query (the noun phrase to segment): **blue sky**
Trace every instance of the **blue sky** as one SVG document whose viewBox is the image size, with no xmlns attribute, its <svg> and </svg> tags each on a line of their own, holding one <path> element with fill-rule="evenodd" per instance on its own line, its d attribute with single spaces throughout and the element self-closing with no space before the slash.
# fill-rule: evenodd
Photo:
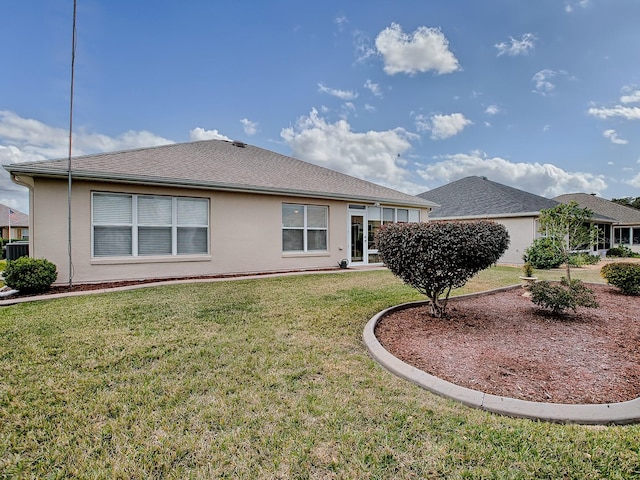
<svg viewBox="0 0 640 480">
<path fill-rule="evenodd" d="M 75 155 L 213 138 L 240 140 L 410 193 L 416 194 L 468 175 L 486 175 L 489 179 L 548 197 L 573 192 L 597 193 L 606 198 L 640 196 L 640 27 L 640 2 L 636 0 L 539 0 L 321 1 L 258 1 L 78 0 L 73 139 Z M 0 163 L 67 157 L 72 10 L 73 0 L 32 0 L 0 3 L 0 56 L 3 66 L 0 78 Z M 12 184 L 4 168 L 0 174 L 0 202 L 28 212 L 27 190 Z"/>
</svg>

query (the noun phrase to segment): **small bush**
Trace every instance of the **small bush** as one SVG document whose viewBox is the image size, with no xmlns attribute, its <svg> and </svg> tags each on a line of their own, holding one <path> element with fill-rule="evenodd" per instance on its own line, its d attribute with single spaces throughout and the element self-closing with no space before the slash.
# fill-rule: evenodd
<svg viewBox="0 0 640 480">
<path fill-rule="evenodd" d="M 541 281 L 534 284 L 530 287 L 531 299 L 535 304 L 551 310 L 553 314 L 560 315 L 567 309 L 572 309 L 575 313 L 578 306 L 590 308 L 597 308 L 598 304 L 595 298 L 593 291 L 585 286 L 580 280 L 573 280 L 569 283 L 564 277 L 560 283 L 554 283 L 547 281 Z"/>
<path fill-rule="evenodd" d="M 57 277 L 56 265 L 45 259 L 36 259 L 28 257 L 21 257 L 17 259 L 7 262 L 3 275 L 4 279 L 6 285 L 23 293 L 38 293 L 48 290 Z"/>
<path fill-rule="evenodd" d="M 529 263 L 536 269 L 545 269 L 558 268 L 563 262 L 561 251 L 556 241 L 550 238 L 544 237 L 534 239 L 534 242 L 527 248 L 523 257 L 524 261 Z"/>
<path fill-rule="evenodd" d="M 610 248 L 607 252 L 607 257 L 630 258 L 638 257 L 639 255 L 634 252 L 631 248 L 623 245 L 618 246 Z"/>
<path fill-rule="evenodd" d="M 613 263 L 603 266 L 601 270 L 601 276 L 606 279 L 608 284 L 612 285 L 618 288 L 624 293 L 628 295 L 636 295 L 640 294 L 640 264 L 625 262 Z"/>
<path fill-rule="evenodd" d="M 569 262 L 570 266 L 575 267 L 581 267 L 585 265 L 595 265 L 600 261 L 600 257 L 597 255 L 593 255 L 589 253 L 583 252 L 578 253 L 573 253 L 569 255 Z"/>
</svg>

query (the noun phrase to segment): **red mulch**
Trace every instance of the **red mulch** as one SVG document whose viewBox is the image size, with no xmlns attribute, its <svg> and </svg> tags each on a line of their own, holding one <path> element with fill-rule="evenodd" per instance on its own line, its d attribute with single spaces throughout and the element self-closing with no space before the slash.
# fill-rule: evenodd
<svg viewBox="0 0 640 480">
<path fill-rule="evenodd" d="M 599 404 L 626 401 L 640 396 L 640 297 L 624 296 L 613 286 L 590 284 L 600 305 L 597 309 L 579 308 L 575 315 L 571 310 L 562 318 L 554 317 L 531 302 L 530 298 L 522 296 L 523 290 L 518 289 L 463 299 L 451 299 L 448 307 L 449 319 L 430 318 L 427 305 L 395 312 L 381 320 L 376 329 L 377 338 L 386 349 L 398 358 L 426 372 L 461 386 L 496 395 L 532 401 L 574 404 Z"/>
</svg>

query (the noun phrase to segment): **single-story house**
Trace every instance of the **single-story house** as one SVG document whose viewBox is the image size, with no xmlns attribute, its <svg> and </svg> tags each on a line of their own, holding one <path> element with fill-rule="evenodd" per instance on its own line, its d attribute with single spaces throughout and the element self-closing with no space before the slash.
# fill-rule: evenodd
<svg viewBox="0 0 640 480">
<path fill-rule="evenodd" d="M 595 215 L 611 219 L 611 225 L 603 224 L 600 227 L 605 233 L 601 250 L 605 250 L 613 246 L 618 246 L 622 245 L 630 248 L 634 251 L 640 253 L 640 210 L 613 202 L 593 194 L 581 193 L 572 193 L 558 196 L 554 199 L 565 204 L 575 200 L 582 208 L 588 208 L 593 211 Z"/>
<path fill-rule="evenodd" d="M 29 237 L 29 215 L 23 213 L 14 208 L 9 207 L 0 203 L 0 238 L 11 240 L 27 240 Z"/>
<path fill-rule="evenodd" d="M 469 176 L 420 194 L 419 197 L 441 205 L 434 208 L 430 215 L 431 220 L 492 220 L 505 226 L 510 234 L 510 247 L 500 259 L 500 263 L 523 264 L 523 253 L 539 235 L 537 220 L 541 211 L 559 205 L 556 201 L 489 180 L 485 177 Z"/>
<path fill-rule="evenodd" d="M 336 267 L 343 258 L 353 266 L 381 263 L 374 244 L 375 231 L 385 222 L 427 221 L 433 202 L 238 141 L 208 140 L 76 157 L 71 160 L 71 183 L 68 159 L 23 163 L 4 166 L 17 184 L 28 186 L 30 194 L 30 254 L 34 257 L 44 257 L 56 264 L 59 274 L 57 283 L 66 283 L 71 263 L 74 283 L 82 283 L 140 279 L 306 270 Z M 72 254 L 69 262 L 69 239 Z"/>
</svg>

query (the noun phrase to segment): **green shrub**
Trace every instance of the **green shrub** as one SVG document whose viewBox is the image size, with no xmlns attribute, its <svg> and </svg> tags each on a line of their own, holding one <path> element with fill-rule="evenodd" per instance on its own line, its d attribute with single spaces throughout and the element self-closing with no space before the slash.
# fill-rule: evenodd
<svg viewBox="0 0 640 480">
<path fill-rule="evenodd" d="M 638 257 L 639 255 L 635 253 L 632 249 L 628 247 L 623 245 L 618 245 L 620 246 L 610 248 L 607 252 L 607 257 L 631 258 Z"/>
<path fill-rule="evenodd" d="M 430 299 L 431 316 L 445 317 L 446 305 L 451 289 L 463 286 L 473 275 L 495 263 L 506 250 L 509 244 L 509 234 L 503 225 L 488 221 L 475 222 L 444 222 L 389 224 L 382 227 L 377 236 L 377 246 L 382 259 L 392 273 Z"/>
<path fill-rule="evenodd" d="M 585 265 L 593 265 L 597 264 L 600 260 L 600 256 L 584 252 L 578 253 L 573 253 L 569 255 L 569 260 L 570 266 L 575 267 L 581 267 Z"/>
<path fill-rule="evenodd" d="M 535 269 L 546 269 L 557 268 L 563 263 L 563 259 L 561 251 L 557 244 L 557 241 L 547 237 L 542 237 L 534 240 L 534 241 L 525 251 L 523 258 L 525 262 L 529 262 Z"/>
<path fill-rule="evenodd" d="M 567 309 L 572 309 L 575 313 L 578 306 L 590 308 L 597 308 L 598 304 L 595 298 L 593 291 L 585 286 L 580 280 L 573 280 L 569 282 L 563 277 L 560 283 L 554 283 L 547 281 L 541 281 L 534 284 L 530 287 L 531 299 L 535 304 L 551 310 L 553 314 L 560 315 Z"/>
<path fill-rule="evenodd" d="M 640 294 L 640 264 L 625 262 L 619 263 L 611 263 L 601 268 L 601 276 L 606 279 L 608 284 L 612 285 L 618 288 L 624 293 L 630 295 L 636 295 Z"/>
<path fill-rule="evenodd" d="M 3 273 L 4 279 L 6 285 L 23 293 L 38 293 L 48 290 L 57 277 L 56 265 L 45 259 L 36 259 L 29 257 L 20 257 L 19 259 L 8 261 Z"/>
</svg>

